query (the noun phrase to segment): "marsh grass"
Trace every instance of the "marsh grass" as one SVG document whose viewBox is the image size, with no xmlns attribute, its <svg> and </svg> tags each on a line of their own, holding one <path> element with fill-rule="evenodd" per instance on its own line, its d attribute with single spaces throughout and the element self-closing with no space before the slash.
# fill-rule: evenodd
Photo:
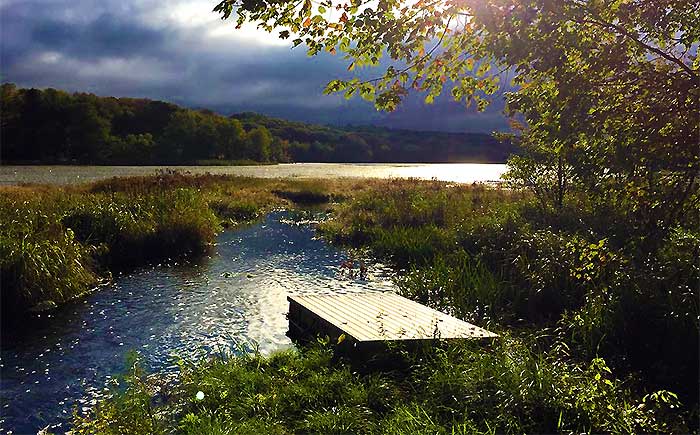
<svg viewBox="0 0 700 435">
<path fill-rule="evenodd" d="M 424 267 L 414 266 L 406 273 L 398 277 L 398 288 L 404 296 L 439 310 L 481 325 L 486 325 L 495 319 L 502 319 L 510 313 L 507 308 L 513 299 L 512 289 L 485 267 L 480 259 L 471 257 L 462 251 L 448 258 L 439 255 Z"/>
<path fill-rule="evenodd" d="M 32 202 L 3 197 L 0 200 L 0 207 L 4 213 L 2 230 L 0 232 L 0 289 L 2 289 L 2 310 L 3 320 L 12 317 L 18 310 L 27 309 L 42 301 L 51 301 L 55 304 L 65 302 L 85 292 L 98 281 L 98 277 L 92 267 L 93 248 L 82 244 L 77 240 L 74 233 L 63 228 L 58 221 L 58 215 L 42 199 Z"/>
<path fill-rule="evenodd" d="M 329 202 L 331 198 L 327 193 L 308 189 L 298 190 L 293 191 L 287 190 L 274 190 L 273 193 L 282 198 L 292 201 L 293 203 L 309 205 L 322 204 Z"/>
<path fill-rule="evenodd" d="M 90 196 L 89 201 L 79 201 L 66 211 L 61 221 L 64 227 L 74 232 L 78 240 L 87 245 L 94 245 L 100 250 L 102 263 L 112 267 L 131 266 L 164 259 L 169 256 L 194 255 L 202 253 L 219 228 L 217 218 L 200 195 L 196 191 L 185 189 L 176 189 L 152 193 L 136 194 L 117 193 L 110 195 L 99 194 Z"/>
<path fill-rule="evenodd" d="M 634 400 L 601 359 L 586 365 L 572 363 L 556 353 L 535 353 L 521 340 L 505 335 L 486 348 L 471 344 L 428 347 L 417 353 L 397 353 L 394 357 L 407 359 L 406 370 L 358 375 L 351 365 L 335 358 L 331 348 L 315 347 L 280 352 L 267 356 L 251 353 L 234 356 L 219 356 L 204 362 L 180 362 L 179 382 L 159 391 L 158 396 L 167 398 L 154 405 L 151 383 L 138 368 L 132 368 L 124 383 L 127 387 L 101 403 L 88 415 L 75 417 L 74 434 L 131 434 L 143 433 L 224 434 L 244 433 L 259 434 L 419 434 L 524 433 L 624 433 L 684 430 L 683 422 L 670 416 L 677 402 L 672 394 L 662 393 L 639 400 Z"/>
<path fill-rule="evenodd" d="M 13 320 L 34 307 L 51 308 L 80 296 L 91 290 L 100 279 L 108 278 L 110 270 L 127 268 L 177 257 L 191 257 L 203 254 L 222 227 L 229 227 L 253 221 L 272 208 L 293 206 L 292 202 L 273 194 L 272 190 L 294 192 L 303 197 L 311 195 L 339 198 L 359 184 L 317 180 L 283 181 L 206 174 L 192 175 L 174 171 L 162 171 L 153 176 L 114 178 L 83 186 L 59 187 L 41 185 L 0 188 L 0 270 L 4 321 Z"/>
</svg>

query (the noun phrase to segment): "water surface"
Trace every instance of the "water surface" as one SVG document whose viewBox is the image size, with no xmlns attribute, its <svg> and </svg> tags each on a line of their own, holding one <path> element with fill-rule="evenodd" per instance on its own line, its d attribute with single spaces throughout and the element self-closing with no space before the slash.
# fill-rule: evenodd
<svg viewBox="0 0 700 435">
<path fill-rule="evenodd" d="M 507 168 L 505 164 L 456 163 L 452 164 L 404 164 L 296 163 L 290 164 L 252 166 L 77 166 L 0 166 L 0 185 L 10 185 L 26 183 L 71 184 L 95 181 L 116 176 L 153 175 L 156 170 L 169 168 L 196 173 L 228 174 L 264 178 L 408 178 L 429 179 L 465 183 L 498 181 Z"/>
<path fill-rule="evenodd" d="M 348 254 L 316 238 L 312 224 L 292 222 L 288 212 L 275 212 L 258 224 L 220 234 L 211 255 L 196 263 L 144 268 L 116 278 L 114 283 L 54 315 L 38 328 L 26 332 L 21 340 L 3 341 L 1 352 L 0 403 L 1 409 L 0 432 L 19 434 L 33 433 L 50 424 L 54 433 L 62 433 L 74 407 L 89 408 L 101 394 L 106 382 L 123 368 L 126 352 L 132 348 L 142 355 L 149 371 L 174 372 L 172 354 L 192 357 L 238 342 L 256 341 L 264 353 L 292 345 L 286 335 L 288 324 L 285 315 L 288 309 L 286 296 L 294 293 L 388 291 L 394 289 L 390 270 L 381 264 L 370 264 L 368 280 L 357 280 L 341 275 L 339 267 Z"/>
</svg>

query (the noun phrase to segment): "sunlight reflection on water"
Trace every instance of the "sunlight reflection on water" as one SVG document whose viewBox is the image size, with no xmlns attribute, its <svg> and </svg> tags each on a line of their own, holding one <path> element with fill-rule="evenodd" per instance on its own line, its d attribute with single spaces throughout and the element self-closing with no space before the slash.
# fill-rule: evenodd
<svg viewBox="0 0 700 435">
<path fill-rule="evenodd" d="M 73 406 L 90 408 L 101 395 L 106 382 L 123 368 L 125 355 L 130 348 L 141 353 L 149 370 L 164 373 L 175 371 L 172 354 L 193 357 L 231 345 L 233 341 L 255 340 L 263 353 L 292 345 L 286 334 L 288 324 L 285 317 L 288 307 L 286 296 L 291 293 L 320 292 L 390 291 L 394 289 L 391 269 L 373 262 L 367 281 L 355 280 L 339 276 L 340 264 L 347 259 L 347 254 L 316 238 L 313 226 L 292 224 L 287 218 L 289 213 L 275 212 L 258 224 L 221 234 L 210 256 L 195 264 L 144 268 L 116 278 L 114 283 L 82 301 L 64 309 L 24 336 L 20 344 L 4 340 L 1 354 L 0 403 L 2 418 L 0 432 L 33 433 L 49 424 L 62 423 L 53 432 L 64 432 Z"/>
<path fill-rule="evenodd" d="M 433 179 L 463 183 L 498 181 L 507 168 L 505 164 L 480 164 L 476 163 L 444 164 L 373 164 L 297 163 L 260 166 L 181 166 L 172 168 L 197 173 L 227 174 L 265 178 L 342 178 L 346 177 L 363 178 L 406 178 Z M 116 176 L 152 175 L 159 169 L 165 169 L 165 166 L 0 166 L 0 185 L 10 185 L 23 183 L 70 184 L 94 181 Z"/>
</svg>

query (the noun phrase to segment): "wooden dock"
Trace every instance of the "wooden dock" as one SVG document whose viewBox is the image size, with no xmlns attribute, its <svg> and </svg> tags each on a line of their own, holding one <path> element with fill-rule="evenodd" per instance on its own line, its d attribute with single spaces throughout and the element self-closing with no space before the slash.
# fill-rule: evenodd
<svg viewBox="0 0 700 435">
<path fill-rule="evenodd" d="M 486 330 L 393 293 L 385 292 L 365 292 L 361 293 L 288 296 L 289 308 L 290 335 L 300 337 L 312 337 L 318 334 L 336 338 L 342 335 L 356 346 L 395 342 L 416 342 L 429 340 L 476 339 L 492 338 L 498 336 Z"/>
</svg>

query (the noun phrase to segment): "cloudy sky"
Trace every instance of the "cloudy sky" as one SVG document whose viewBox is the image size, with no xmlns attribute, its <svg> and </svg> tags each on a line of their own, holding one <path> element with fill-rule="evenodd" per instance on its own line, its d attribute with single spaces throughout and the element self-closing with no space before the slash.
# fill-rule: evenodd
<svg viewBox="0 0 700 435">
<path fill-rule="evenodd" d="M 488 132 L 507 129 L 507 124 L 497 103 L 485 113 L 475 113 L 444 98 L 431 105 L 424 105 L 418 96 L 411 98 L 395 113 L 376 112 L 372 104 L 357 98 L 347 101 L 341 96 L 324 96 L 321 91 L 330 79 L 347 77 L 347 61 L 329 54 L 309 58 L 302 47 L 292 50 L 289 43 L 252 27 L 235 30 L 234 23 L 221 21 L 212 10 L 216 0 L 0 0 L 0 79 L 26 87 L 52 87 L 73 91 L 86 91 L 101 95 L 141 97 L 165 100 L 190 107 L 205 107 L 227 114 L 243 111 L 254 111 L 289 119 L 338 125 L 353 124 L 371 124 L 408 129 Z"/>
</svg>

